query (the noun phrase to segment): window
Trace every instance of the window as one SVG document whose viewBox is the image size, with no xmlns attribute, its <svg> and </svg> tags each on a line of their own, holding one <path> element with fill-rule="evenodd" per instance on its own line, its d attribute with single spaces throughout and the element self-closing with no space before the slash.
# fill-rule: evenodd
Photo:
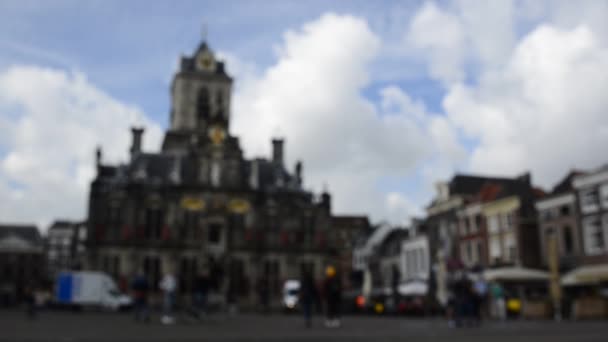
<svg viewBox="0 0 608 342">
<path fill-rule="evenodd" d="M 477 246 L 477 261 L 478 263 L 482 263 L 483 258 L 484 260 L 483 254 L 484 256 L 483 249 L 482 241 L 478 240 L 477 243 L 476 248 Z"/>
<path fill-rule="evenodd" d="M 199 119 L 207 119 L 209 116 L 210 108 L 209 93 L 207 88 L 203 87 L 199 90 L 199 91 L 197 99 L 197 111 Z"/>
<path fill-rule="evenodd" d="M 161 274 L 160 265 L 160 259 L 157 257 L 145 257 L 143 261 L 143 267 L 144 273 L 147 277 L 149 281 L 150 288 L 157 290 L 159 286 L 160 278 Z"/>
<path fill-rule="evenodd" d="M 598 210 L 599 202 L 599 198 L 598 190 L 595 188 L 588 189 L 582 190 L 580 195 L 581 199 L 581 212 L 586 213 L 592 212 Z"/>
<path fill-rule="evenodd" d="M 460 228 L 460 235 L 462 236 L 466 236 L 468 231 L 467 224 L 467 219 L 466 217 L 459 220 Z"/>
<path fill-rule="evenodd" d="M 472 216 L 468 217 L 469 225 L 469 230 L 471 234 L 476 233 L 477 233 L 479 229 L 479 225 L 477 221 L 477 214 L 476 216 Z"/>
<path fill-rule="evenodd" d="M 221 169 L 219 163 L 220 162 L 214 161 L 211 165 L 211 182 L 212 186 L 216 187 L 220 186 Z"/>
<path fill-rule="evenodd" d="M 182 293 L 188 293 L 192 291 L 192 286 L 197 274 L 197 263 L 195 258 L 189 257 L 183 257 L 180 262 L 179 275 L 179 280 L 178 285 Z"/>
<path fill-rule="evenodd" d="M 160 239 L 161 237 L 162 223 L 163 219 L 161 209 L 147 209 L 146 212 L 145 237 L 149 239 Z"/>
<path fill-rule="evenodd" d="M 490 250 L 490 260 L 494 260 L 501 257 L 501 247 L 500 240 L 498 236 L 494 236 L 490 238 L 490 246 L 489 244 Z"/>
<path fill-rule="evenodd" d="M 493 215 L 488 218 L 488 229 L 490 234 L 495 234 L 499 232 L 499 228 L 500 228 L 498 217 L 497 215 Z"/>
<path fill-rule="evenodd" d="M 221 225 L 217 224 L 211 224 L 209 227 L 208 242 L 210 243 L 217 244 L 220 242 L 221 238 Z"/>
<path fill-rule="evenodd" d="M 608 208 L 608 184 L 603 184 L 600 188 L 600 192 L 602 207 L 604 208 Z"/>
<path fill-rule="evenodd" d="M 584 239 L 585 247 L 586 254 L 591 255 L 601 254 L 604 249 L 604 238 L 600 220 L 598 216 L 592 216 L 584 219 L 583 222 Z"/>
<path fill-rule="evenodd" d="M 542 219 L 543 221 L 547 221 L 552 220 L 553 216 L 552 213 L 552 209 L 547 209 L 543 211 L 542 212 Z"/>
<path fill-rule="evenodd" d="M 223 111 L 224 105 L 223 106 L 224 101 L 223 98 L 223 94 L 221 90 L 218 90 L 216 94 L 216 104 L 218 109 L 217 114 L 217 116 L 222 117 L 224 116 L 224 109 Z"/>
<path fill-rule="evenodd" d="M 570 214 L 570 206 L 566 205 L 565 205 L 560 208 L 560 212 L 561 216 L 569 216 Z"/>
<path fill-rule="evenodd" d="M 573 253 L 574 245 L 573 239 L 572 230 L 570 226 L 564 226 L 562 230 L 563 230 L 563 235 L 564 253 L 567 254 L 571 254 Z"/>
<path fill-rule="evenodd" d="M 468 260 L 467 249 L 468 244 L 465 240 L 465 242 L 462 242 L 460 246 L 460 254 L 461 259 L 464 264 L 468 264 Z"/>
<path fill-rule="evenodd" d="M 184 211 L 183 222 L 180 234 L 182 239 L 186 239 L 188 240 L 193 239 L 197 240 L 201 239 L 201 230 L 199 229 L 198 222 L 199 216 L 197 212 L 189 211 Z"/>
<path fill-rule="evenodd" d="M 504 241 L 505 245 L 505 249 L 507 253 L 506 258 L 507 261 L 515 261 L 516 257 L 516 252 L 517 254 L 515 235 L 513 234 L 506 234 L 505 237 Z"/>
<path fill-rule="evenodd" d="M 503 219 L 505 230 L 510 230 L 513 228 L 514 222 L 514 213 L 510 212 L 511 213 L 507 213 L 503 214 Z"/>
</svg>

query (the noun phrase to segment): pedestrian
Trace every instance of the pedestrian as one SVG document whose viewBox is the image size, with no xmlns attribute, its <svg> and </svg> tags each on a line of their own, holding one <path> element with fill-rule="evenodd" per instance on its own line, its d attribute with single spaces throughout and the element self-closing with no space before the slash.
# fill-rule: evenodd
<svg viewBox="0 0 608 342">
<path fill-rule="evenodd" d="M 171 272 L 166 272 L 164 276 L 159 285 L 160 288 L 163 292 L 163 315 L 160 321 L 164 324 L 172 324 L 175 322 L 174 318 L 172 314 L 175 301 L 175 294 L 177 286 L 177 282 L 174 276 Z"/>
<path fill-rule="evenodd" d="M 268 281 L 265 277 L 260 277 L 258 280 L 257 284 L 257 288 L 259 299 L 259 303 L 263 313 L 265 313 L 265 314 L 269 312 L 269 286 Z"/>
<path fill-rule="evenodd" d="M 139 270 L 136 275 L 132 283 L 131 288 L 133 293 L 134 301 L 134 306 L 135 320 L 138 321 L 149 322 L 150 318 L 150 314 L 148 306 L 148 298 L 149 286 L 147 278 L 143 271 L 144 270 Z"/>
<path fill-rule="evenodd" d="M 237 303 L 237 285 L 236 281 L 233 276 L 228 280 L 228 284 L 226 292 L 226 301 L 228 305 L 228 313 L 233 316 L 237 314 L 238 310 Z"/>
<path fill-rule="evenodd" d="M 324 291 L 326 302 L 326 312 L 327 316 L 326 323 L 327 327 L 340 327 L 340 317 L 341 293 L 341 283 L 334 266 L 329 265 L 326 269 L 326 277 L 324 285 Z"/>
<path fill-rule="evenodd" d="M 300 301 L 301 303 L 305 321 L 305 326 L 309 329 L 312 325 L 312 314 L 313 306 L 317 299 L 318 293 L 314 280 L 311 274 L 307 270 L 304 274 L 302 278 L 300 292 Z"/>
<path fill-rule="evenodd" d="M 202 315 L 206 314 L 207 309 L 207 305 L 209 286 L 209 278 L 205 272 L 199 272 L 195 278 L 193 284 L 193 291 L 192 306 L 196 317 L 200 319 Z"/>
<path fill-rule="evenodd" d="M 501 320 L 502 321 L 506 320 L 505 300 L 504 295 L 504 288 L 498 283 L 496 282 L 492 284 L 490 291 L 492 298 L 492 306 L 493 316 Z"/>
<path fill-rule="evenodd" d="M 483 313 L 487 295 L 487 285 L 482 275 L 478 275 L 473 285 L 474 295 L 474 310 L 475 320 L 474 320 L 477 325 L 481 325 L 483 316 Z"/>
<path fill-rule="evenodd" d="M 26 305 L 26 314 L 29 319 L 35 319 L 37 314 L 36 291 L 36 289 L 32 281 L 25 288 L 24 294 L 24 298 Z"/>
<path fill-rule="evenodd" d="M 472 284 L 464 272 L 459 270 L 454 272 L 454 280 L 452 285 L 452 289 L 454 306 L 454 323 L 456 327 L 461 327 L 467 325 L 470 321 L 473 309 L 472 308 Z"/>
</svg>

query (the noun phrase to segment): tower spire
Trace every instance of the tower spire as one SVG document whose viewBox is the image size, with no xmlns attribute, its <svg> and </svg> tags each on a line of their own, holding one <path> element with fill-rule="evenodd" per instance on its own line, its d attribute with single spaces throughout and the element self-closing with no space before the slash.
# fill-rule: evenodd
<svg viewBox="0 0 608 342">
<path fill-rule="evenodd" d="M 208 31 L 207 23 L 204 21 L 203 20 L 201 31 L 202 40 L 206 42 L 207 41 Z"/>
</svg>

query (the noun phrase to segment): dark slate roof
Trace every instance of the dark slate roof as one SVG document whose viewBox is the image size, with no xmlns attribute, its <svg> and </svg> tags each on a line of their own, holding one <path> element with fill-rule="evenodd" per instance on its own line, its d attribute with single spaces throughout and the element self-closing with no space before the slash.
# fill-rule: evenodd
<svg viewBox="0 0 608 342">
<path fill-rule="evenodd" d="M 40 233 L 37 227 L 33 225 L 0 225 L 0 240 L 11 235 L 15 235 L 25 240 L 29 241 L 33 243 L 41 243 L 42 241 Z"/>
<path fill-rule="evenodd" d="M 578 170 L 571 170 L 552 190 L 550 194 L 551 195 L 556 195 L 564 193 L 573 190 L 572 182 L 575 177 L 586 174 L 585 173 L 585 172 Z"/>
<path fill-rule="evenodd" d="M 511 184 L 524 183 L 529 183 L 530 179 L 529 173 L 527 173 L 515 178 L 493 177 L 457 174 L 450 180 L 448 184 L 450 196 L 459 195 L 466 195 L 475 197 L 479 195 L 482 190 L 489 191 L 483 187 L 487 188 L 489 183 L 499 185 L 501 189 L 494 189 L 495 194 L 492 194 L 492 198 L 496 199 L 509 196 L 507 188 L 511 186 Z M 437 199 L 435 197 L 427 207 L 431 207 L 437 203 Z"/>
<path fill-rule="evenodd" d="M 409 237 L 409 231 L 404 229 L 393 229 L 390 233 L 386 235 L 379 247 L 379 255 L 393 255 L 399 252 L 401 244 L 401 242 Z"/>
<path fill-rule="evenodd" d="M 140 167 L 145 167 L 147 179 L 157 179 L 163 181 L 167 179 L 170 173 L 175 157 L 171 155 L 163 154 L 141 153 L 134 159 L 129 171 L 131 177 L 134 177 Z"/>
<path fill-rule="evenodd" d="M 367 228 L 369 225 L 369 221 L 367 216 L 350 216 L 342 215 L 340 216 L 332 216 L 331 219 L 332 227 L 341 227 L 356 228 Z"/>
<path fill-rule="evenodd" d="M 79 225 L 83 224 L 83 221 L 62 220 L 57 220 L 53 222 L 49 228 L 49 230 L 70 228 L 74 228 Z"/>
<path fill-rule="evenodd" d="M 464 195 L 474 195 L 478 193 L 481 189 L 483 185 L 489 182 L 494 183 L 505 183 L 512 182 L 513 178 L 490 177 L 469 175 L 456 174 L 449 183 L 449 187 L 450 195 L 455 195 L 459 194 Z"/>
</svg>

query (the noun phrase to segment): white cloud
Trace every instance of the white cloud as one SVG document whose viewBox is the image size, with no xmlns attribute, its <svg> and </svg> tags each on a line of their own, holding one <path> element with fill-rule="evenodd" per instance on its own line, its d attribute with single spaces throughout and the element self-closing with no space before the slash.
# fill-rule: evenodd
<svg viewBox="0 0 608 342">
<path fill-rule="evenodd" d="M 14 66 L 0 72 L 0 124 L 4 132 L 9 132 L 0 142 L 0 174 L 0 215 L 4 221 L 33 222 L 40 224 L 44 230 L 51 220 L 58 218 L 85 219 L 89 183 L 94 174 L 94 152 L 97 145 L 104 147 L 104 162 L 125 161 L 130 143 L 129 125 L 134 124 L 144 125 L 147 129 L 144 144 L 144 149 L 158 149 L 161 135 L 161 127 L 148 119 L 137 108 L 123 104 L 104 93 L 89 83 L 83 74 L 30 66 Z"/>
<path fill-rule="evenodd" d="M 381 103 L 378 107 L 361 94 L 369 83 L 368 65 L 378 54 L 381 41 L 369 28 L 365 20 L 349 16 L 327 15 L 304 25 L 301 30 L 287 32 L 281 45 L 277 46 L 278 60 L 255 80 L 238 88 L 234 96 L 232 132 L 241 137 L 242 145 L 249 156 L 270 154 L 270 138 L 278 128 L 286 139 L 286 157 L 289 168 L 298 158 L 304 161 L 305 183 L 318 192 L 326 181 L 333 196 L 335 211 L 339 213 L 370 213 L 374 219 L 392 218 L 402 221 L 412 215 L 412 205 L 387 206 L 387 194 L 377 188 L 383 177 L 410 177 L 417 165 L 436 152 L 434 137 L 430 132 L 430 117 L 422 103 L 413 100 L 400 87 L 388 86 L 380 91 Z M 240 75 L 235 75 L 238 84 Z"/>
<path fill-rule="evenodd" d="M 420 49 L 423 53 L 423 57 L 429 59 L 429 70 L 431 77 L 440 80 L 447 85 L 463 80 L 465 76 L 463 65 L 466 55 L 466 37 L 461 19 L 454 15 L 440 8 L 432 2 L 427 2 L 421 7 L 412 20 L 406 39 L 406 43 L 416 48 Z"/>
<path fill-rule="evenodd" d="M 549 25 L 542 25 L 521 40 L 510 56 L 504 69 L 482 73 L 478 86 L 457 85 L 452 87 L 445 99 L 444 105 L 450 119 L 466 133 L 479 139 L 480 143 L 475 149 L 471 157 L 471 166 L 474 171 L 507 174 L 511 174 L 531 168 L 535 177 L 542 185 L 549 186 L 560 178 L 571 167 L 594 167 L 605 162 L 604 146 L 608 143 L 608 116 L 608 99 L 605 95 L 605 90 L 608 86 L 608 49 L 600 44 L 592 30 L 585 26 L 569 30 L 562 29 Z"/>
</svg>

